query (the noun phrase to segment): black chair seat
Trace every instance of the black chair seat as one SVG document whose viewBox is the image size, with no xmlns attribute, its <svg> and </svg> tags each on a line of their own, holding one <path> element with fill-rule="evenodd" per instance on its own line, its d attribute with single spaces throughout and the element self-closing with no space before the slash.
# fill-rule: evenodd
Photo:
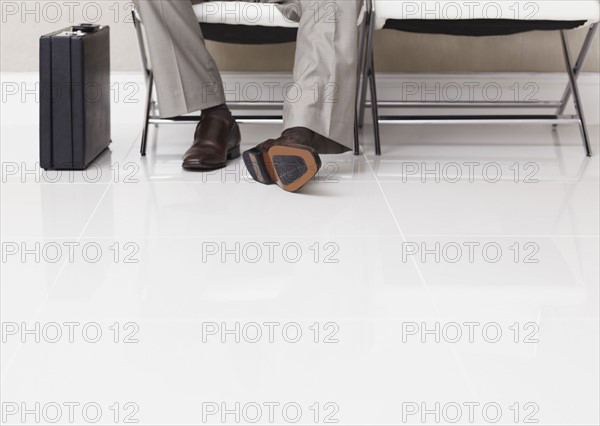
<svg viewBox="0 0 600 426">
<path fill-rule="evenodd" d="M 508 35 L 533 31 L 549 31 L 573 29 L 585 25 L 586 21 L 558 21 L 534 20 L 479 19 L 451 20 L 402 20 L 388 19 L 385 24 L 384 29 L 391 29 L 415 33 L 440 34 L 462 36 L 497 36 Z"/>
<path fill-rule="evenodd" d="M 277 44 L 297 41 L 297 28 L 276 27 L 237 25 L 210 23 L 200 23 L 204 37 L 208 40 L 227 43 L 240 44 L 251 44 L 255 45 L 266 44 Z"/>
</svg>

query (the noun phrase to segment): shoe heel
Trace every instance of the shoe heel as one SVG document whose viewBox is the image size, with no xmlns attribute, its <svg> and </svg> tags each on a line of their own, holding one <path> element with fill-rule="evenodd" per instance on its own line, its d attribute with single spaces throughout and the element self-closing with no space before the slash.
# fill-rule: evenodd
<svg viewBox="0 0 600 426">
<path fill-rule="evenodd" d="M 264 156 L 261 150 L 256 148 L 251 148 L 253 149 L 248 150 L 243 153 L 243 159 L 246 166 L 252 178 L 256 181 L 263 184 L 268 185 L 273 184 L 274 182 L 269 173 L 266 165 L 264 161 Z"/>
<path fill-rule="evenodd" d="M 317 173 L 321 166 L 321 161 L 318 153 L 311 148 L 304 146 L 274 146 L 268 150 L 268 155 L 273 163 L 276 176 L 276 184 L 286 191 L 291 192 L 295 192 L 311 180 Z"/>
<path fill-rule="evenodd" d="M 228 152 L 228 160 L 231 160 L 236 159 L 240 157 L 241 153 L 240 145 L 237 145 L 229 151 Z"/>
</svg>

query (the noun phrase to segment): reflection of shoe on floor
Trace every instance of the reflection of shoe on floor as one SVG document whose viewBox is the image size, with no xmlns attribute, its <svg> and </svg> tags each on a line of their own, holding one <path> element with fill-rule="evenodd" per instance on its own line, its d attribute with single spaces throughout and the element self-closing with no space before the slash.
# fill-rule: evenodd
<svg viewBox="0 0 600 426">
<path fill-rule="evenodd" d="M 275 140 L 269 140 L 243 153 L 243 159 L 253 179 L 264 184 L 276 184 L 286 191 L 293 192 L 298 190 L 313 178 L 321 167 L 321 161 L 317 152 L 309 146 L 298 143 L 296 139 L 288 136 L 282 136 Z"/>
<path fill-rule="evenodd" d="M 208 115 L 202 118 L 196 129 L 194 137 L 194 142 L 192 146 L 185 154 L 183 158 L 183 168 L 190 170 L 212 170 L 222 168 L 226 166 L 228 160 L 234 159 L 240 157 L 240 144 L 241 138 L 239 126 L 233 118 L 228 119 L 217 115 Z"/>
</svg>

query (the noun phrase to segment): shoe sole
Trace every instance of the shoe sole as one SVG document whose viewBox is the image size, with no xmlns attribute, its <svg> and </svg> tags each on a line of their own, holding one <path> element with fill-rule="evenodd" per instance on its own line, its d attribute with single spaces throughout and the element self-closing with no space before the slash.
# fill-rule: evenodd
<svg viewBox="0 0 600 426">
<path fill-rule="evenodd" d="M 182 167 L 186 170 L 195 171 L 207 171 L 220 169 L 226 167 L 228 161 L 236 159 L 240 157 L 241 153 L 239 144 L 237 146 L 228 151 L 227 157 L 227 161 L 223 163 L 216 164 L 194 163 L 183 163 Z"/>
<path fill-rule="evenodd" d="M 246 166 L 254 180 L 260 183 L 268 185 L 275 183 L 284 190 L 290 192 L 295 192 L 311 180 L 317 173 L 321 166 L 321 161 L 317 153 L 309 147 L 298 146 L 294 147 L 290 146 L 273 146 L 267 152 L 263 152 L 256 148 L 244 152 L 243 156 Z"/>
<path fill-rule="evenodd" d="M 253 148 L 243 153 L 243 159 L 246 166 L 252 178 L 256 181 L 262 184 L 269 185 L 274 183 L 271 173 L 267 168 L 267 167 L 263 153 L 257 148 Z"/>
</svg>

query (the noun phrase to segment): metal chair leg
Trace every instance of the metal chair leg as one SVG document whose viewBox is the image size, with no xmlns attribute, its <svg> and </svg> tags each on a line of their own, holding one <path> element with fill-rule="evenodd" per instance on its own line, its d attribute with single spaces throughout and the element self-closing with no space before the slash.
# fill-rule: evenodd
<svg viewBox="0 0 600 426">
<path fill-rule="evenodd" d="M 354 152 L 355 156 L 360 154 L 360 133 L 359 129 L 362 125 L 359 118 L 361 108 L 364 106 L 364 99 L 362 95 L 364 86 L 366 85 L 364 71 L 366 66 L 365 63 L 365 56 L 367 33 L 372 14 L 367 10 L 363 19 L 359 32 L 357 66 L 357 80 L 355 104 L 355 122 L 354 131 L 355 135 Z"/>
<path fill-rule="evenodd" d="M 149 62 L 146 49 L 145 41 L 143 33 L 141 26 L 141 21 L 139 17 L 138 12 L 134 6 L 132 13 L 132 20 L 136 32 L 136 36 L 138 41 L 138 45 L 140 52 L 143 67 L 147 77 L 147 75 L 151 68 Z"/>
<path fill-rule="evenodd" d="M 358 43 L 357 72 L 357 76 L 359 79 L 359 84 L 357 87 L 357 96 L 360 91 L 360 79 L 364 65 L 363 66 L 366 36 L 367 26 L 368 25 L 367 21 L 369 18 L 369 14 L 365 13 L 361 27 L 359 31 Z"/>
<path fill-rule="evenodd" d="M 358 124 L 359 128 L 362 128 L 364 124 L 365 111 L 366 107 L 366 101 L 369 67 L 369 56 L 372 45 L 373 29 L 374 22 L 373 21 L 373 14 L 369 11 L 366 17 L 365 33 L 363 43 L 360 47 L 361 70 L 362 80 L 361 78 L 360 90 L 358 99 L 359 111 Z"/>
<path fill-rule="evenodd" d="M 358 123 L 359 127 L 363 127 L 365 113 L 367 84 L 369 85 L 371 96 L 371 109 L 373 120 L 375 143 L 376 155 L 381 155 L 379 123 L 379 116 L 377 100 L 376 81 L 374 66 L 374 51 L 373 47 L 374 41 L 374 27 L 373 14 L 371 13 L 366 33 L 366 39 L 365 54 L 363 68 L 363 78 L 367 81 L 364 81 L 361 88 L 361 92 Z"/>
<path fill-rule="evenodd" d="M 589 29 L 581 49 L 576 63 L 573 69 L 574 74 L 576 79 L 578 78 L 581 71 L 586 60 L 590 49 L 594 41 L 596 32 L 597 32 L 599 25 L 598 23 L 592 25 Z M 561 99 L 560 106 L 557 111 L 557 115 L 562 115 L 565 110 L 572 93 L 571 86 L 572 85 L 568 84 Z"/>
<path fill-rule="evenodd" d="M 354 155 L 358 156 L 360 153 L 359 131 L 358 124 L 358 110 L 355 110 L 354 122 Z"/>
<path fill-rule="evenodd" d="M 144 116 L 144 122 L 142 132 L 140 152 L 142 156 L 146 155 L 147 142 L 149 130 L 149 122 L 151 114 L 155 113 L 156 106 L 153 100 L 153 74 L 147 54 L 144 36 L 141 26 L 141 21 L 139 17 L 138 12 L 134 7 L 132 11 L 132 19 L 135 29 L 144 71 L 147 92 L 146 93 L 146 102 Z"/>
<path fill-rule="evenodd" d="M 368 77 L 370 85 L 371 101 L 371 107 L 373 123 L 374 130 L 375 146 L 376 155 L 379 156 L 381 155 L 381 150 L 380 133 L 379 122 L 378 99 L 376 85 L 376 80 L 374 64 L 374 57 L 373 52 L 371 49 L 370 64 L 370 72 Z"/>
<path fill-rule="evenodd" d="M 360 106 L 360 98 L 361 88 L 363 83 L 361 74 L 362 70 L 363 57 L 364 51 L 365 32 L 368 14 L 365 14 L 359 33 L 357 48 L 358 50 L 357 63 L 356 72 L 357 70 L 356 80 L 355 103 L 354 126 L 354 155 L 359 155 L 360 151 L 358 113 Z"/>
<path fill-rule="evenodd" d="M 586 122 L 583 111 L 583 108 L 575 74 L 574 69 L 571 63 L 567 38 L 564 30 L 561 30 L 561 37 L 564 56 L 565 63 L 569 77 L 569 81 L 576 111 L 578 117 L 585 150 L 588 157 L 592 156 Z"/>
<path fill-rule="evenodd" d="M 141 142 L 140 152 L 142 156 L 146 156 L 147 141 L 148 137 L 149 123 L 152 106 L 153 86 L 153 74 L 150 70 L 147 82 L 147 86 L 146 107 L 144 117 L 144 124 L 142 133 Z"/>
</svg>

